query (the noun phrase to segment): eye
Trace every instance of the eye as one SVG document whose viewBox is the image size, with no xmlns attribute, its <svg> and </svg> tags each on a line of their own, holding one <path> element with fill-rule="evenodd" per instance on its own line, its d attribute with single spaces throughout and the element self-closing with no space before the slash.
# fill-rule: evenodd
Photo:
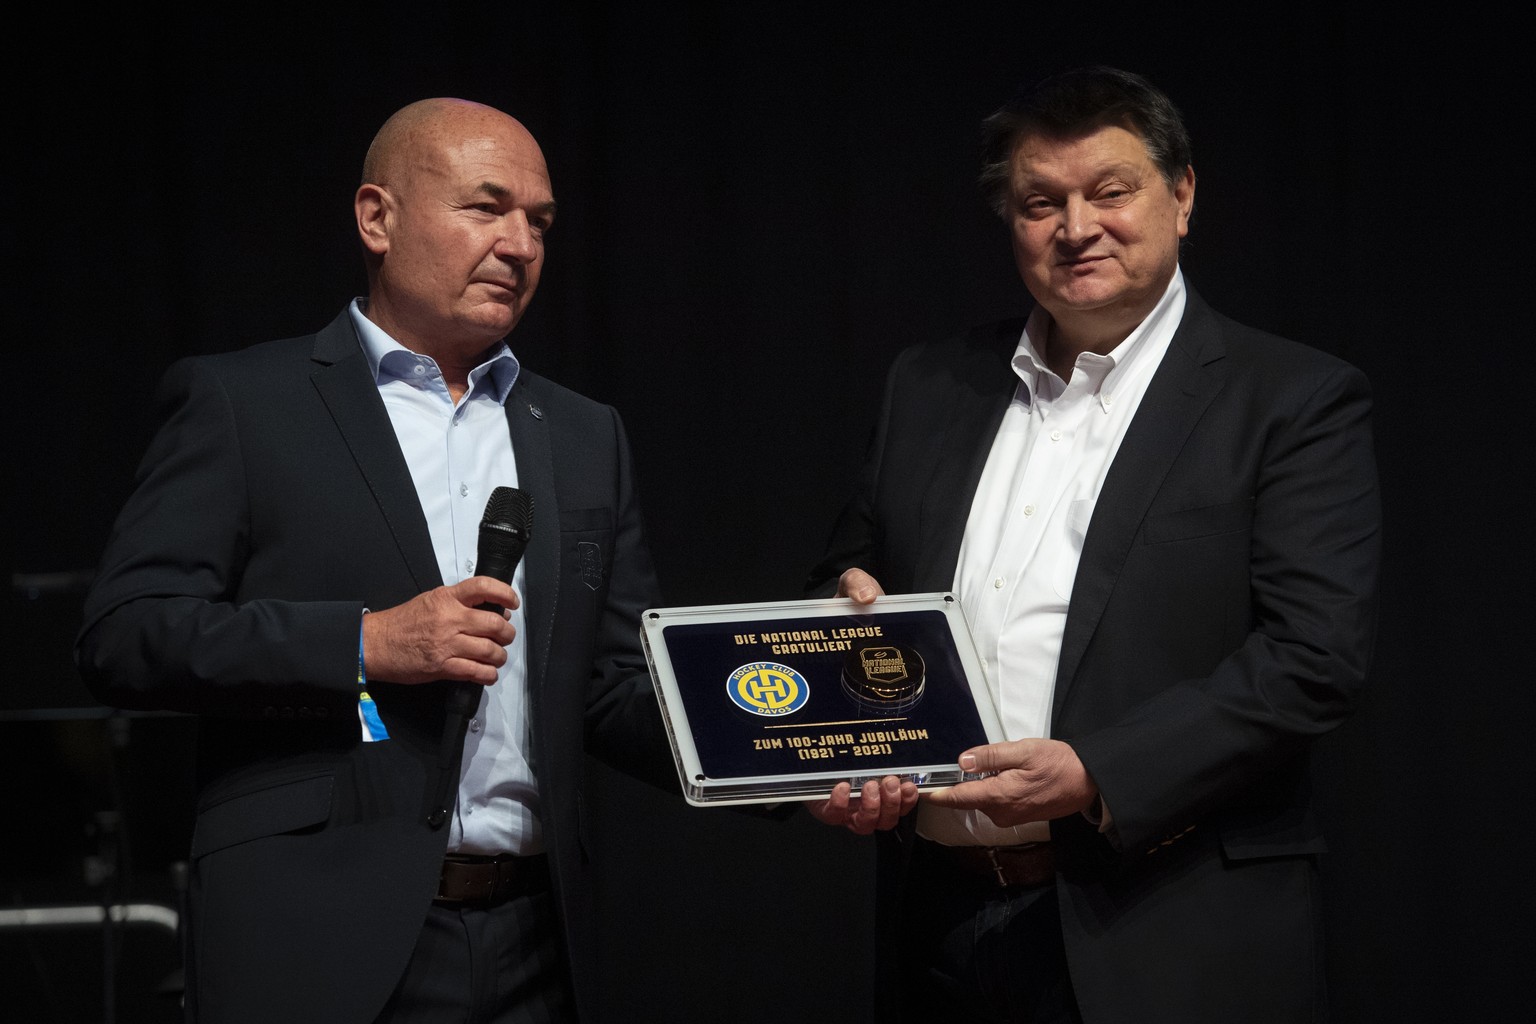
<svg viewBox="0 0 1536 1024">
<path fill-rule="evenodd" d="M 1135 197 L 1136 190 L 1123 184 L 1114 184 L 1103 188 L 1094 196 L 1094 202 L 1100 205 L 1113 207 L 1123 205 Z"/>
<path fill-rule="evenodd" d="M 1024 216 L 1031 219 L 1037 219 L 1050 215 L 1059 205 L 1053 200 L 1041 195 L 1031 195 L 1023 199 L 1019 205 Z"/>
</svg>

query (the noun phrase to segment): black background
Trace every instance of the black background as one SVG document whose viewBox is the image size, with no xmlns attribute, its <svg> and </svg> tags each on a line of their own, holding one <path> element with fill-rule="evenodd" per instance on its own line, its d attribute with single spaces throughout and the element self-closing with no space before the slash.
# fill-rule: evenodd
<svg viewBox="0 0 1536 1024">
<path fill-rule="evenodd" d="M 1532 492 L 1519 386 L 1531 381 L 1524 277 L 1530 258 L 1529 75 L 1516 72 L 1512 27 L 1480 14 L 1245 5 L 1214 19 L 1166 3 L 1127 10 L 1022 4 L 509 4 L 283 12 L 246 6 L 165 17 L 134 9 L 45 11 L 11 29 L 5 98 L 6 401 L 12 586 L 0 732 L 7 905 L 97 898 L 92 857 L 128 855 L 116 893 L 160 899 L 187 833 L 186 721 L 100 718 L 80 691 L 67 655 L 81 592 L 148 435 L 147 396 L 171 358 L 317 330 L 364 286 L 349 205 L 366 142 L 390 111 L 423 95 L 461 95 L 519 115 L 543 142 L 561 209 L 539 298 L 511 341 L 525 364 L 621 409 L 637 449 L 643 498 L 668 604 L 797 598 L 860 457 L 884 370 L 899 347 L 1019 310 L 1024 300 L 1001 229 L 974 188 L 978 124 L 1023 77 L 1095 59 L 1142 71 L 1173 95 L 1192 129 L 1199 189 L 1184 265 L 1188 279 L 1218 310 L 1351 359 L 1374 380 L 1386 516 L 1385 595 L 1374 685 L 1358 715 L 1318 748 L 1320 795 L 1334 850 L 1326 862 L 1331 985 L 1338 1020 L 1372 1022 L 1496 1018 L 1530 963 L 1531 894 L 1519 832 L 1529 814 L 1531 686 L 1522 651 L 1530 608 L 1522 518 Z M 867 1020 L 869 844 L 803 819 L 771 823 L 660 797 L 594 763 L 611 1003 L 625 1020 Z M 0 1017 L 100 1020 L 106 945 L 90 933 L 0 930 Z M 162 937 L 132 933 L 119 946 L 119 1019 L 164 1019 L 165 998 L 142 994 L 175 966 Z M 120 811 L 126 833 L 104 842 L 100 811 Z"/>
</svg>

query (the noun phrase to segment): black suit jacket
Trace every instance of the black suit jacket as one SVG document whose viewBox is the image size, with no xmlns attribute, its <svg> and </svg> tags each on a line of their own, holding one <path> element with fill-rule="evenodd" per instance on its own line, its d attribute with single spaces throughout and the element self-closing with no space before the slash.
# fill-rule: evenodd
<svg viewBox="0 0 1536 1024">
<path fill-rule="evenodd" d="M 1322 981 L 1315 858 L 1324 848 L 1308 799 L 1308 742 L 1345 718 L 1365 680 L 1374 634 L 1380 517 L 1367 382 L 1357 370 L 1331 356 L 1239 325 L 1213 311 L 1190 289 L 1185 314 L 1112 463 L 1081 546 L 1060 655 L 1050 734 L 1074 746 L 1113 814 L 1113 832 L 1103 836 L 1078 815 L 1051 823 L 1059 848 L 1063 926 L 1073 981 L 1086 1021 L 1304 1020 L 1322 1012 Z M 1019 380 L 1009 365 L 1025 321 L 989 325 L 948 343 L 913 347 L 896 359 L 863 479 L 810 583 L 824 593 L 850 565 L 867 569 L 892 593 L 950 590 L 970 504 L 994 436 Z"/>
<path fill-rule="evenodd" d="M 385 609 L 442 584 L 412 478 L 346 312 L 318 334 L 180 362 L 167 373 L 159 398 L 163 419 L 113 531 L 86 606 L 76 655 L 84 680 L 103 703 L 129 709 L 165 709 L 199 715 L 199 793 L 193 843 L 187 999 L 205 1021 L 369 1021 L 400 978 L 434 893 L 448 830 L 427 823 L 445 770 L 456 782 L 462 747 L 446 720 L 447 685 L 368 684 L 391 739 L 362 744 L 356 708 L 360 617 L 364 608 Z M 594 983 L 580 792 L 584 746 L 675 789 L 676 783 L 638 638 L 640 613 L 658 602 L 623 430 L 617 413 L 523 370 L 505 404 L 522 489 L 534 499 L 524 601 L 534 754 L 548 851 L 579 998 Z"/>
</svg>

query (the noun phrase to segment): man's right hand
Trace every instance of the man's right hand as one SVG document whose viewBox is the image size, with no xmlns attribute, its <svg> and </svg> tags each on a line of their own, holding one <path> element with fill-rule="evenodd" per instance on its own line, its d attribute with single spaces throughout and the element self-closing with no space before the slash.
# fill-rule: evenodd
<svg viewBox="0 0 1536 1024">
<path fill-rule="evenodd" d="M 827 800 L 807 803 L 807 809 L 811 815 L 825 824 L 846 826 L 852 832 L 862 835 L 893 828 L 900 818 L 916 806 L 918 795 L 915 783 L 893 775 L 865 782 L 859 794 L 853 794 L 849 783 L 838 783 Z M 885 593 L 879 582 L 861 568 L 851 568 L 844 571 L 839 578 L 836 596 L 850 598 L 861 604 L 870 604 Z"/>
<path fill-rule="evenodd" d="M 855 834 L 866 835 L 878 830 L 888 830 L 895 827 L 901 817 L 912 810 L 918 802 L 918 791 L 914 782 L 890 774 L 878 781 L 871 779 L 865 782 L 859 794 L 855 797 L 848 782 L 837 783 L 828 800 L 808 802 L 807 809 L 812 816 L 825 824 L 845 826 Z"/>
<path fill-rule="evenodd" d="M 454 585 L 435 588 L 392 608 L 366 613 L 362 621 L 364 666 L 368 680 L 415 684 L 443 679 L 490 685 L 496 681 L 498 668 L 507 661 L 507 648 L 516 633 L 507 614 L 477 608 L 486 603 L 509 609 L 519 607 L 519 598 L 509 584 L 488 576 L 475 576 Z"/>
</svg>

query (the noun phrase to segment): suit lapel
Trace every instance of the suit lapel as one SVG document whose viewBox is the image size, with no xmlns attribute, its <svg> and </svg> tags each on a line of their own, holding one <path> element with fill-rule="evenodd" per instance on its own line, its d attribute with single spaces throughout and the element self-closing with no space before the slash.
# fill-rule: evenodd
<svg viewBox="0 0 1536 1024">
<path fill-rule="evenodd" d="M 519 486 L 532 500 L 532 529 L 524 555 L 525 579 L 539 582 L 529 587 L 531 592 L 522 594 L 528 663 L 527 680 L 536 723 L 542 706 L 542 686 L 553 637 L 554 612 L 559 599 L 559 587 L 560 509 L 555 486 L 550 428 L 536 382 L 521 373 L 504 406 L 517 465 Z M 535 742 L 540 730 L 534 729 Z"/>
<path fill-rule="evenodd" d="M 444 585 L 434 554 L 430 533 L 411 476 L 347 311 L 343 313 L 316 336 L 313 357 L 318 366 L 310 378 L 331 414 L 377 502 L 419 592 Z"/>
<path fill-rule="evenodd" d="M 1192 290 L 1187 290 L 1186 311 L 1165 355 L 1153 376 L 1109 470 L 1089 524 L 1069 606 L 1058 667 L 1053 716 L 1058 715 L 1152 501 L 1186 441 L 1225 380 L 1219 365 L 1226 351 L 1213 313 Z"/>
<path fill-rule="evenodd" d="M 916 590 L 945 591 L 952 587 L 970 507 L 969 501 L 956 501 L 956 495 L 974 495 L 1004 414 L 1015 393 L 1019 381 L 1010 364 L 1023 330 L 1024 320 L 1008 320 L 992 326 L 990 335 L 972 348 L 957 369 L 954 386 L 933 405 L 934 464 L 920 510 L 919 536 L 932 540 L 920 546 L 914 571 Z"/>
</svg>

